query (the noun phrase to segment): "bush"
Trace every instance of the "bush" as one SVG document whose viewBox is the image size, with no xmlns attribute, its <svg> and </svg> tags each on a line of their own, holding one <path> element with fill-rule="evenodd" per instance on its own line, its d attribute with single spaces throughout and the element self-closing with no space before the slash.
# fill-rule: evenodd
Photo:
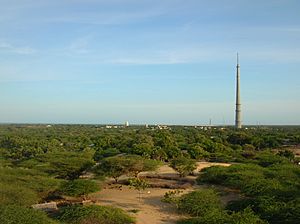
<svg viewBox="0 0 300 224">
<path fill-rule="evenodd" d="M 221 202 L 216 192 L 210 189 L 205 189 L 207 190 L 198 190 L 181 196 L 178 202 L 178 209 L 183 212 L 189 214 L 193 216 L 203 216 L 208 213 L 221 211 L 222 207 L 221 206 Z"/>
<path fill-rule="evenodd" d="M 77 179 L 77 180 L 68 181 L 61 184 L 61 186 L 59 190 L 62 194 L 69 196 L 84 196 L 90 193 L 92 193 L 100 190 L 100 189 L 99 185 L 95 182 L 90 180 Z"/>
<path fill-rule="evenodd" d="M 103 159 L 99 165 L 95 169 L 96 173 L 107 175 L 105 176 L 113 177 L 117 183 L 119 176 L 126 174 L 129 174 L 134 175 L 136 178 L 140 172 L 145 171 L 152 171 L 156 169 L 160 163 L 159 161 L 145 159 L 139 156 L 129 155 L 131 156 L 120 156 L 110 157 Z"/>
<path fill-rule="evenodd" d="M 178 224 L 266 224 L 266 222 L 264 221 L 258 216 L 248 207 L 247 208 L 239 212 L 232 212 L 231 215 L 228 211 L 220 209 L 213 209 L 205 211 L 202 215 L 197 216 L 197 217 L 179 221 Z"/>
<path fill-rule="evenodd" d="M 176 158 L 172 160 L 170 166 L 174 169 L 179 173 L 181 177 L 187 176 L 189 173 L 193 172 L 196 168 L 196 162 L 194 160 L 181 156 L 183 157 Z"/>
<path fill-rule="evenodd" d="M 44 212 L 16 205 L 10 205 L 8 206 L 0 205 L 0 223 L 3 224 L 53 224 L 58 223 L 48 217 L 47 216 Z"/>
<path fill-rule="evenodd" d="M 37 201 L 41 198 L 47 197 L 50 192 L 55 190 L 58 186 L 60 181 L 55 179 L 50 178 L 40 172 L 35 170 L 16 168 L 12 169 L 13 168 L 0 168 L 0 178 L 1 182 L 0 187 L 0 201 L 5 204 L 9 203 L 9 204 L 13 203 L 21 205 L 29 205 L 39 202 Z"/>
<path fill-rule="evenodd" d="M 19 165 L 24 167 L 33 169 L 37 167 L 40 170 L 53 176 L 57 178 L 68 179 L 77 179 L 82 173 L 84 171 L 93 166 L 94 164 L 93 156 L 91 152 L 53 152 L 41 155 L 40 155 L 33 159 L 26 160 L 20 163 Z"/>
<path fill-rule="evenodd" d="M 191 218 L 189 219 L 181 220 L 176 223 L 181 224 L 224 224 L 228 223 L 229 224 L 233 224 L 228 222 L 229 216 L 225 211 L 217 210 L 212 210 L 205 214 L 204 216 Z"/>
<path fill-rule="evenodd" d="M 134 219 L 128 215 L 120 209 L 107 206 L 98 206 L 94 205 L 88 206 L 81 206 L 77 205 L 75 206 L 71 206 L 63 208 L 58 218 L 61 221 L 70 224 L 128 224 L 135 223 Z"/>
<path fill-rule="evenodd" d="M 287 158 L 278 155 L 274 155 L 272 152 L 264 151 L 258 154 L 257 154 L 255 158 L 257 162 L 260 166 L 267 167 L 276 164 L 288 163 L 289 162 Z"/>
<path fill-rule="evenodd" d="M 240 212 L 232 213 L 229 217 L 228 215 L 228 219 L 227 223 L 234 224 L 266 224 L 267 222 L 262 220 L 259 216 L 254 213 L 250 208 L 246 208 L 246 209 Z"/>
<path fill-rule="evenodd" d="M 11 185 L 0 183 L 0 204 L 5 205 L 9 205 L 13 204 L 23 206 L 29 206 L 38 202 L 39 199 L 36 193 L 32 190 L 21 186 L 15 185 Z"/>
<path fill-rule="evenodd" d="M 297 223 L 300 219 L 300 206 L 297 206 L 300 200 L 300 193 L 299 189 L 300 183 L 300 171 L 299 167 L 290 163 L 282 162 L 271 165 L 270 164 L 266 167 L 263 167 L 253 164 L 233 165 L 229 167 L 216 167 L 206 168 L 198 178 L 198 182 L 201 183 L 205 182 L 208 183 L 219 184 L 240 189 L 243 194 L 247 196 L 247 198 L 242 200 L 229 203 L 227 208 L 235 212 L 239 212 L 249 207 L 263 219 L 271 223 Z"/>
<path fill-rule="evenodd" d="M 104 149 L 100 149 L 96 151 L 93 158 L 96 160 L 94 161 L 99 161 L 104 158 L 115 156 L 121 153 L 118 149 L 114 148 L 110 148 L 103 150 Z"/>
<path fill-rule="evenodd" d="M 275 194 L 281 190 L 282 188 L 282 186 L 278 180 L 274 179 L 269 179 L 257 178 L 253 178 L 255 179 L 251 179 L 245 183 L 243 183 L 244 187 L 243 185 L 242 192 L 246 194 L 244 195 L 251 196 L 266 195 L 271 194 Z"/>
</svg>

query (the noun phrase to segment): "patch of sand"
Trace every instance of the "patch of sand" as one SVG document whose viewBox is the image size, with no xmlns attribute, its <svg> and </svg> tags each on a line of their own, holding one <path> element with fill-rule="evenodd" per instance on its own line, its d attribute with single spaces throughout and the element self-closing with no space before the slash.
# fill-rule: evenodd
<svg viewBox="0 0 300 224">
<path fill-rule="evenodd" d="M 176 212 L 176 208 L 169 204 L 161 202 L 161 200 L 165 193 L 169 191 L 169 189 L 155 188 L 148 189 L 143 192 L 140 199 L 138 191 L 127 186 L 121 185 L 111 185 L 105 187 L 101 192 L 91 195 L 91 198 L 96 201 L 100 205 L 109 205 L 113 206 L 118 207 L 126 211 L 131 215 L 136 218 L 138 224 L 171 224 L 176 223 L 177 220 L 184 217 Z M 185 193 L 192 190 L 184 190 L 184 194 Z M 138 212 L 134 213 L 131 211 L 138 210 Z"/>
<path fill-rule="evenodd" d="M 141 172 L 140 175 L 150 174 L 157 174 L 163 176 L 176 177 L 180 175 L 172 168 L 168 165 L 163 165 L 156 170 L 157 171 L 151 172 Z M 196 164 L 196 168 L 193 172 L 194 175 L 197 175 L 202 169 L 213 166 L 229 166 L 232 164 L 228 163 L 224 163 L 210 162 L 197 162 Z"/>
<path fill-rule="evenodd" d="M 161 200 L 166 192 L 170 191 L 170 189 L 158 188 L 149 188 L 144 191 L 140 200 L 138 191 L 129 187 L 124 185 L 113 184 L 109 184 L 104 186 L 102 191 L 91 195 L 91 198 L 96 201 L 100 205 L 108 205 L 118 207 L 126 211 L 131 215 L 136 218 L 138 224 L 174 224 L 178 220 L 185 217 L 182 215 L 178 214 L 175 207 L 169 204 L 161 202 Z M 153 172 L 147 172 L 141 173 L 141 175 L 154 174 L 162 176 L 173 177 L 179 177 L 178 173 L 168 165 L 162 165 L 157 171 Z M 193 174 L 197 175 L 203 168 L 214 166 L 229 166 L 232 164 L 223 163 L 197 162 L 197 167 Z M 224 199 L 225 203 L 230 200 L 236 198 L 236 194 L 230 194 L 223 197 L 222 200 Z M 196 189 L 204 187 L 206 186 L 196 186 L 198 187 L 191 188 L 184 190 L 181 189 L 183 193 L 187 193 Z M 196 179 L 196 176 L 189 176 L 188 178 Z M 138 210 L 138 212 L 134 213 L 133 210 Z"/>
<path fill-rule="evenodd" d="M 197 163 L 197 167 L 195 171 L 193 172 L 196 174 L 197 174 L 203 169 L 208 167 L 217 166 L 223 166 L 227 167 L 231 165 L 230 163 L 226 163 L 210 162 L 197 162 L 196 165 Z"/>
</svg>

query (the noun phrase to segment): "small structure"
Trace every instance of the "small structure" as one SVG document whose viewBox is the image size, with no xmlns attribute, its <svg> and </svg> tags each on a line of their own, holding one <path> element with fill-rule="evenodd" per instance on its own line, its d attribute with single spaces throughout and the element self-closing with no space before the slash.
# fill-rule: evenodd
<svg viewBox="0 0 300 224">
<path fill-rule="evenodd" d="M 34 209 L 39 210 L 46 212 L 56 212 L 58 210 L 57 205 L 57 203 L 55 202 L 50 202 L 46 203 L 36 204 L 32 205 L 33 210 Z"/>
</svg>

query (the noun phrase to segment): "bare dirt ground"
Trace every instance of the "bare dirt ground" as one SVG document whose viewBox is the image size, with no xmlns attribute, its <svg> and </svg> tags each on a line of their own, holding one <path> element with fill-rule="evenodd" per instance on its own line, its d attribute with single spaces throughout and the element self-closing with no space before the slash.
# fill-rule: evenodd
<svg viewBox="0 0 300 224">
<path fill-rule="evenodd" d="M 164 194 L 170 190 L 168 189 L 157 188 L 149 189 L 145 190 L 141 196 L 140 200 L 138 191 L 123 185 L 119 190 L 119 185 L 115 185 L 115 188 L 107 187 L 100 192 L 93 195 L 94 200 L 95 200 L 101 205 L 109 205 L 113 206 L 118 207 L 126 211 L 131 215 L 136 218 L 138 224 L 157 224 L 164 223 L 168 224 L 175 223 L 179 219 L 183 217 L 176 213 L 176 209 L 171 205 L 166 203 L 160 202 Z M 136 213 L 132 212 L 136 209 Z M 185 192 L 189 192 L 186 189 Z"/>
<path fill-rule="evenodd" d="M 176 223 L 176 221 L 185 217 L 176 212 L 176 208 L 169 204 L 161 202 L 161 200 L 166 192 L 170 191 L 170 189 L 160 188 L 149 188 L 144 191 L 140 200 L 138 191 L 129 187 L 124 185 L 112 184 L 108 184 L 103 187 L 103 190 L 97 193 L 91 195 L 92 200 L 96 200 L 98 205 L 109 205 L 113 206 L 118 207 L 126 211 L 131 215 L 136 218 L 138 224 L 171 224 Z M 157 171 L 153 172 L 142 173 L 141 175 L 155 174 L 161 176 L 175 178 L 179 176 L 172 168 L 167 165 L 162 165 Z M 223 166 L 229 166 L 232 164 L 221 163 L 197 162 L 197 168 L 194 173 L 198 173 L 202 169 L 206 167 L 214 166 L 218 165 Z M 230 192 L 222 198 L 224 199 L 225 202 L 234 199 L 237 194 Z M 186 189 L 181 189 L 183 193 L 189 192 L 197 188 L 202 188 L 198 186 L 196 187 L 190 187 Z M 187 178 L 195 179 L 195 176 L 190 176 Z"/>
</svg>

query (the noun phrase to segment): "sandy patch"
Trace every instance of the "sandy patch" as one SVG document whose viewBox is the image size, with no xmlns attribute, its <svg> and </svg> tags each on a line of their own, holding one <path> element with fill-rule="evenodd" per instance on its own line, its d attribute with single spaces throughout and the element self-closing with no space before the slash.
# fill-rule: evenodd
<svg viewBox="0 0 300 224">
<path fill-rule="evenodd" d="M 91 195 L 91 198 L 100 205 L 109 205 L 121 208 L 126 211 L 131 215 L 136 218 L 138 224 L 170 224 L 177 223 L 175 222 L 185 216 L 178 214 L 175 207 L 169 204 L 161 202 L 161 200 L 166 192 L 170 191 L 170 189 L 160 188 L 149 188 L 142 193 L 142 197 L 140 200 L 138 190 L 133 189 L 128 186 L 115 184 L 108 184 L 104 186 L 102 191 Z M 176 171 L 167 165 L 163 165 L 156 172 L 144 172 L 140 174 L 141 176 L 150 174 L 162 177 L 178 178 L 179 176 Z M 197 162 L 197 169 L 193 172 L 196 175 L 204 168 L 212 166 L 229 166 L 232 164 L 223 163 Z M 181 189 L 184 194 L 196 189 L 202 188 L 206 186 L 196 186 L 183 190 Z M 233 199 L 233 195 L 228 195 L 222 198 L 228 201 Z M 190 176 L 186 178 L 195 179 L 197 176 Z M 134 214 L 133 210 L 139 210 Z"/>
<path fill-rule="evenodd" d="M 167 164 L 158 168 L 156 171 L 152 172 L 141 172 L 140 174 L 141 176 L 149 174 L 156 174 L 158 175 L 172 178 L 173 177 L 178 177 L 179 175 L 175 170 L 168 165 Z M 196 164 L 196 168 L 193 173 L 195 175 L 197 175 L 202 169 L 213 166 L 226 166 L 226 167 L 231 165 L 230 163 L 226 163 L 208 162 L 197 162 Z"/>
<path fill-rule="evenodd" d="M 176 209 L 171 205 L 166 203 L 160 202 L 165 193 L 169 191 L 169 189 L 154 188 L 145 190 L 141 196 L 140 200 L 138 191 L 130 188 L 130 187 L 122 185 L 112 185 L 104 188 L 101 192 L 91 195 L 92 199 L 97 201 L 97 204 L 102 205 L 109 205 L 113 206 L 118 207 L 126 211 L 131 215 L 136 218 L 138 224 L 160 224 L 164 223 L 169 224 L 176 223 L 177 220 L 184 217 L 181 215 L 177 214 Z M 132 210 L 138 210 L 138 213 L 133 213 Z M 186 190 L 183 192 L 187 192 L 191 190 Z"/>
<path fill-rule="evenodd" d="M 197 163 L 197 167 L 195 171 L 193 172 L 196 174 L 197 174 L 203 169 L 208 167 L 217 166 L 223 166 L 227 167 L 231 165 L 230 163 L 225 163 L 209 162 L 197 162 L 196 165 Z"/>
</svg>

